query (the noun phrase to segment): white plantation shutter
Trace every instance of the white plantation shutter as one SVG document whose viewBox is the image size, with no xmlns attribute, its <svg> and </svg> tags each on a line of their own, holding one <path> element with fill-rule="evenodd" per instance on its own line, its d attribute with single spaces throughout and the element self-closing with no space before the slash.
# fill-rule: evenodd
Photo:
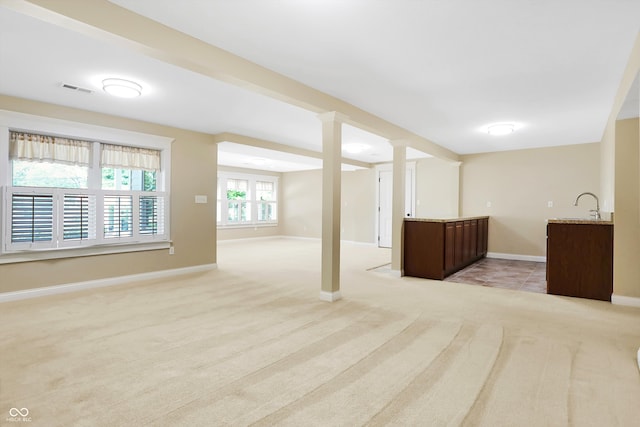
<svg viewBox="0 0 640 427">
<path fill-rule="evenodd" d="M 164 234 L 165 210 L 165 198 L 158 196 L 141 196 L 139 200 L 140 205 L 139 212 L 139 233 L 142 235 L 152 236 Z"/>
<path fill-rule="evenodd" d="M 11 237 L 11 244 L 17 247 L 24 247 L 28 248 L 37 247 L 50 247 L 53 243 L 54 217 L 54 198 L 53 194 L 36 194 L 32 192 L 30 193 L 13 193 L 11 196 L 11 219 L 10 223 Z"/>
<path fill-rule="evenodd" d="M 130 195 L 106 195 L 104 198 L 104 239 L 130 237 L 133 235 L 133 197 Z"/>
<path fill-rule="evenodd" d="M 63 241 L 73 241 L 77 244 L 80 241 L 96 240 L 96 196 L 91 194 L 64 194 L 63 199 Z"/>
</svg>

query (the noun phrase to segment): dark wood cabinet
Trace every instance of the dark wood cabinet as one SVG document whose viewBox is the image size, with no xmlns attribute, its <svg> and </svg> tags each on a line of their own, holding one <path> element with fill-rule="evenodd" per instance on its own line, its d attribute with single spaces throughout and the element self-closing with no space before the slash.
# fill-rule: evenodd
<svg viewBox="0 0 640 427">
<path fill-rule="evenodd" d="M 454 269 L 455 264 L 455 249 L 456 223 L 445 223 L 445 260 L 444 265 L 445 271 L 450 271 Z"/>
<path fill-rule="evenodd" d="M 478 231 L 478 220 L 470 221 L 470 239 L 469 260 L 475 260 L 478 255 L 477 251 Z"/>
<path fill-rule="evenodd" d="M 464 242 L 463 238 L 464 226 L 464 221 L 459 221 L 455 223 L 455 229 L 454 252 L 455 254 L 454 265 L 460 265 L 464 262 L 463 247 Z"/>
<path fill-rule="evenodd" d="M 476 250 L 476 256 L 481 257 L 486 256 L 488 249 L 488 218 L 479 218 L 478 221 L 477 245 Z"/>
<path fill-rule="evenodd" d="M 406 219 L 404 225 L 404 274 L 410 276 L 440 280 L 449 275 L 485 256 L 487 252 L 488 217 L 447 220 Z"/>
<path fill-rule="evenodd" d="M 607 222 L 597 223 L 584 221 L 586 223 L 549 222 L 547 226 L 547 293 L 551 294 L 610 301 L 612 292 L 613 280 L 613 225 Z"/>
</svg>

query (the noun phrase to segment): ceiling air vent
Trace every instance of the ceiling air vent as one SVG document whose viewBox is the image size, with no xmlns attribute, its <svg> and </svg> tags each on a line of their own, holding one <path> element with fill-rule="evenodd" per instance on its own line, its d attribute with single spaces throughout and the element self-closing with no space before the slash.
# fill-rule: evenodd
<svg viewBox="0 0 640 427">
<path fill-rule="evenodd" d="M 85 93 L 92 93 L 92 90 L 73 85 L 65 83 L 62 83 L 61 86 L 63 88 L 71 90 L 78 92 Z"/>
</svg>

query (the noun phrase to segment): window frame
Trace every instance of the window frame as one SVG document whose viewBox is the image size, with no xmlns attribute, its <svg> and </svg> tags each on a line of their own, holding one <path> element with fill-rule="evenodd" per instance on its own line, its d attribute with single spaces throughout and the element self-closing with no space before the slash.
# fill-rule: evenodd
<svg viewBox="0 0 640 427">
<path fill-rule="evenodd" d="M 217 178 L 217 209 L 220 219 L 216 218 L 217 228 L 229 228 L 268 227 L 278 226 L 279 220 L 279 205 L 280 201 L 279 182 L 279 176 L 234 172 L 219 171 Z M 245 221 L 240 221 L 236 222 L 227 220 L 230 200 L 226 199 L 227 182 L 229 179 L 238 180 L 244 180 L 248 181 L 248 196 L 245 202 L 250 206 L 251 218 Z M 258 206 L 266 201 L 257 200 L 256 181 L 267 182 L 271 182 L 273 185 L 275 196 L 273 200 L 267 202 L 275 205 L 276 220 L 258 221 Z"/>
<path fill-rule="evenodd" d="M 172 138 L 86 124 L 8 111 L 0 109 L 0 170 L 7 172 L 0 174 L 0 187 L 2 195 L 0 199 L 0 264 L 6 263 L 104 254 L 168 248 L 171 244 L 170 221 L 171 146 Z M 80 189 L 51 187 L 14 187 L 12 179 L 12 162 L 9 158 L 9 131 L 33 133 L 93 141 L 87 188 Z M 102 170 L 100 166 L 100 143 L 156 149 L 160 151 L 161 169 L 156 174 L 156 191 L 118 190 L 102 190 Z M 15 192 L 23 194 L 32 191 L 56 194 L 55 208 L 59 210 L 54 216 L 54 228 L 58 234 L 56 242 L 51 245 L 26 245 L 22 248 L 17 245 L 11 245 L 11 195 Z M 63 202 L 64 194 L 70 195 L 91 194 L 97 196 L 95 225 L 97 238 L 90 241 L 83 240 L 73 243 L 64 239 L 63 230 Z M 134 234 L 131 238 L 104 238 L 104 222 L 102 210 L 104 195 L 134 195 L 134 205 L 133 222 Z M 139 196 L 155 196 L 163 201 L 162 212 L 164 219 L 161 233 L 143 234 L 137 229 L 139 221 Z"/>
</svg>

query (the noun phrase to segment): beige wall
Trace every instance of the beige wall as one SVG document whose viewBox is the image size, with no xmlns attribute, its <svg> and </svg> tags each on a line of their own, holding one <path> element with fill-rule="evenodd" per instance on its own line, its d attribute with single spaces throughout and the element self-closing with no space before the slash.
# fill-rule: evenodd
<svg viewBox="0 0 640 427">
<path fill-rule="evenodd" d="M 285 235 L 320 238 L 321 234 L 321 205 L 322 171 L 309 171 L 284 173 L 282 177 L 283 210 L 282 219 L 282 231 Z M 377 236 L 376 227 L 376 168 L 342 172 L 342 192 L 341 215 L 342 240 L 370 243 L 376 243 Z M 421 202 L 416 208 L 416 215 L 423 217 L 451 217 L 457 215 L 458 199 L 458 168 L 455 164 L 434 158 L 420 160 L 416 164 L 416 198 Z"/>
<path fill-rule="evenodd" d="M 639 189 L 629 180 L 638 179 L 640 166 L 640 162 L 632 158 L 634 152 L 633 131 L 633 122 L 622 121 L 617 124 L 617 117 L 634 80 L 640 74 L 640 33 L 639 33 L 620 83 L 603 137 L 601 145 L 602 178 L 601 187 L 605 197 L 605 207 L 614 212 L 614 280 L 613 293 L 617 296 L 640 298 L 640 251 L 638 245 L 638 219 L 633 203 L 634 198 L 637 206 L 640 202 Z M 637 151 L 638 139 L 635 144 Z"/>
<path fill-rule="evenodd" d="M 595 200 L 588 198 L 582 198 L 578 207 L 573 206 L 576 196 L 584 191 L 599 192 L 599 144 L 583 144 L 568 146 L 477 154 L 462 156 L 461 175 L 461 216 L 491 215 L 489 229 L 489 252 L 519 255 L 546 256 L 546 219 L 557 217 L 585 217 L 589 214 L 588 210 L 595 207 Z M 547 207 L 550 200 L 554 203 L 552 208 Z M 491 202 L 491 207 L 487 207 L 487 202 Z"/>
<path fill-rule="evenodd" d="M 416 217 L 421 218 L 450 218 L 458 216 L 459 204 L 459 169 L 458 162 L 450 162 L 435 158 L 427 158 L 416 161 Z"/>
<path fill-rule="evenodd" d="M 616 95 L 613 104 L 603 136 L 601 143 L 601 189 L 603 196 L 603 207 L 608 211 L 612 211 L 615 203 L 614 196 L 616 183 L 615 178 L 616 158 L 615 153 L 616 145 L 615 130 L 617 118 L 622 106 L 626 99 L 633 82 L 640 73 L 640 32 L 639 32 L 629 58 L 627 66 L 624 72 Z"/>
<path fill-rule="evenodd" d="M 376 243 L 377 239 L 376 228 L 376 188 L 375 181 L 376 173 L 375 169 L 366 169 L 362 170 L 352 171 L 342 173 L 342 204 L 341 215 L 342 233 L 341 240 L 369 243 Z"/>
<path fill-rule="evenodd" d="M 614 260 L 614 294 L 640 298 L 640 120 L 636 118 L 618 121 L 615 128 L 615 189 Z"/>
<path fill-rule="evenodd" d="M 282 203 L 278 204 L 278 214 L 279 222 L 277 226 L 261 226 L 233 228 L 217 228 L 217 236 L 218 240 L 227 240 L 275 236 L 283 234 L 282 219 Z M 274 176 L 279 177 L 277 193 L 281 202 L 282 188 L 282 173 L 270 171 L 254 169 L 231 167 L 219 165 L 218 172 L 233 172 L 250 174 Z"/>
<path fill-rule="evenodd" d="M 175 255 L 169 255 L 167 250 L 150 251 L 8 264 L 0 264 L 0 292 L 6 292 L 127 275 L 216 263 L 216 251 L 215 203 L 195 204 L 194 199 L 195 194 L 206 195 L 210 201 L 215 201 L 215 189 L 217 152 L 211 136 L 199 133 L 43 103 L 4 96 L 0 96 L 0 109 L 97 125 L 175 138 L 172 148 L 171 201 L 171 236 L 175 249 Z"/>
<path fill-rule="evenodd" d="M 291 236 L 320 238 L 322 229 L 322 171 L 318 170 L 284 173 L 282 178 L 283 200 L 283 234 Z M 375 243 L 375 169 L 365 169 L 356 171 L 342 172 L 341 200 L 341 240 L 346 240 L 367 243 Z"/>
<path fill-rule="evenodd" d="M 290 236 L 320 238 L 322 229 L 321 217 L 322 207 L 322 174 L 320 170 L 313 170 L 311 171 L 304 171 L 283 173 L 282 182 L 282 214 L 283 234 Z"/>
</svg>

